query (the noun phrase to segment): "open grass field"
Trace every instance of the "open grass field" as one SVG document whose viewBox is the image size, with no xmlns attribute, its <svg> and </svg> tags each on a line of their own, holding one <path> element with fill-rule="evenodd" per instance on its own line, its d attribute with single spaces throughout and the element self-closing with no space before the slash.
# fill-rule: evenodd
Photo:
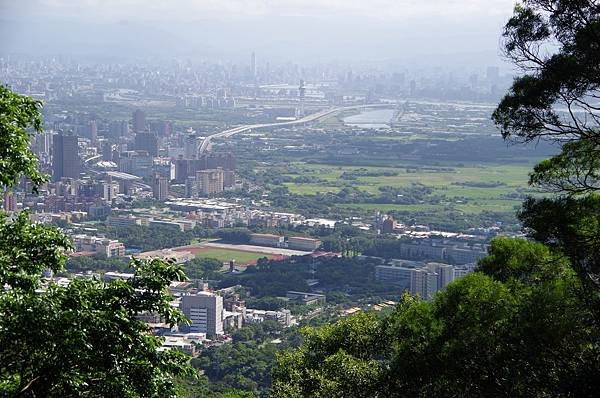
<svg viewBox="0 0 600 398">
<path fill-rule="evenodd" d="M 442 211 L 449 207 L 469 213 L 478 213 L 485 211 L 512 212 L 522 201 L 519 195 L 536 193 L 527 185 L 528 175 L 532 168 L 532 164 L 474 164 L 439 166 L 434 167 L 409 164 L 403 167 L 361 167 L 353 165 L 345 166 L 303 163 L 293 163 L 294 173 L 286 174 L 292 177 L 304 176 L 317 178 L 321 181 L 305 183 L 295 183 L 289 182 L 285 184 L 292 193 L 304 195 L 313 195 L 319 192 L 338 192 L 345 187 L 354 187 L 373 194 L 379 194 L 379 187 L 389 186 L 396 188 L 409 187 L 414 184 L 419 184 L 433 188 L 433 195 L 442 195 L 446 198 L 441 204 L 431 204 L 397 205 L 363 204 L 341 205 L 347 208 L 378 209 L 385 211 L 396 210 L 402 211 L 435 210 Z M 343 172 L 347 173 L 361 169 L 371 172 L 392 172 L 398 174 L 390 176 L 359 176 L 354 180 L 341 179 Z"/>
<path fill-rule="evenodd" d="M 258 259 L 263 257 L 272 258 L 277 256 L 263 254 L 265 253 L 257 253 L 235 250 L 216 248 L 199 248 L 193 251 L 196 257 L 205 258 L 213 258 L 223 262 L 227 262 L 233 259 L 236 263 L 236 265 L 243 265 L 255 263 Z"/>
</svg>

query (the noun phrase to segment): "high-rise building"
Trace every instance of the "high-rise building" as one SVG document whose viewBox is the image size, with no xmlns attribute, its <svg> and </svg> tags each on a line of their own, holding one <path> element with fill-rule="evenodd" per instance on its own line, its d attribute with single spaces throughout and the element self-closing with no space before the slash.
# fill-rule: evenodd
<svg viewBox="0 0 600 398">
<path fill-rule="evenodd" d="M 224 188 L 230 188 L 234 186 L 235 184 L 235 172 L 231 170 L 225 170 L 223 171 L 224 179 Z"/>
<path fill-rule="evenodd" d="M 188 176 L 188 162 L 187 160 L 180 157 L 174 161 L 175 171 L 175 175 L 174 179 L 179 183 L 183 183 L 187 180 Z"/>
<path fill-rule="evenodd" d="M 221 192 L 224 190 L 224 173 L 222 169 L 210 169 L 206 170 L 201 170 L 196 172 L 196 180 L 198 187 L 199 192 L 205 195 L 208 195 Z"/>
<path fill-rule="evenodd" d="M 194 159 L 198 156 L 197 155 L 199 144 L 199 138 L 195 133 L 191 133 L 193 134 L 190 134 L 185 137 L 184 154 L 184 158 L 187 159 Z"/>
<path fill-rule="evenodd" d="M 91 139 L 92 144 L 95 144 L 97 141 L 98 130 L 96 121 L 95 120 L 91 120 L 89 123 L 89 135 Z"/>
<path fill-rule="evenodd" d="M 438 275 L 438 290 L 445 288 L 449 284 L 455 279 L 454 267 L 451 265 L 440 263 L 428 263 L 426 268 Z"/>
<path fill-rule="evenodd" d="M 185 180 L 185 197 L 190 198 L 194 198 L 198 197 L 198 188 L 195 176 L 187 176 Z"/>
<path fill-rule="evenodd" d="M 204 333 L 210 337 L 215 337 L 223 334 L 223 297 L 207 292 L 200 292 L 194 295 L 187 295 L 182 297 L 180 304 L 180 309 L 187 318 L 191 321 L 191 325 L 181 325 L 179 329 L 183 332 Z"/>
<path fill-rule="evenodd" d="M 112 161 L 113 159 L 113 147 L 109 142 L 106 142 L 102 143 L 102 159 L 106 161 Z"/>
<path fill-rule="evenodd" d="M 157 175 L 154 179 L 153 186 L 153 195 L 154 199 L 156 199 L 160 201 L 164 201 L 168 199 L 169 191 L 169 181 L 167 177 Z"/>
<path fill-rule="evenodd" d="M 129 123 L 126 121 L 114 121 L 109 124 L 109 134 L 113 137 L 125 137 L 129 135 Z"/>
<path fill-rule="evenodd" d="M 110 181 L 102 183 L 102 195 L 103 199 L 107 202 L 112 202 L 112 200 L 116 198 L 118 190 L 118 184 L 113 183 L 112 181 Z"/>
<path fill-rule="evenodd" d="M 59 181 L 62 177 L 74 178 L 78 178 L 80 173 L 80 161 L 78 151 L 78 140 L 76 136 L 63 135 L 61 132 L 53 137 L 53 158 L 52 162 L 53 166 L 53 181 Z"/>
<path fill-rule="evenodd" d="M 250 69 L 251 78 L 256 79 L 257 75 L 257 69 L 256 56 L 255 52 L 252 52 L 251 56 Z"/>
<path fill-rule="evenodd" d="M 49 159 L 49 156 L 51 152 L 52 140 L 52 131 L 46 131 L 39 134 L 37 134 L 33 137 L 34 145 L 34 150 L 36 154 L 40 160 L 44 161 Z"/>
<path fill-rule="evenodd" d="M 410 295 L 418 295 L 426 300 L 431 300 L 438 289 L 438 275 L 435 273 L 423 268 L 416 269 L 412 269 L 410 273 L 411 280 L 410 287 Z"/>
<path fill-rule="evenodd" d="M 395 284 L 406 290 L 412 295 L 418 295 L 426 300 L 430 300 L 438 289 L 438 274 L 428 269 L 416 266 L 409 261 L 404 261 L 408 266 L 381 265 L 376 266 L 376 280 L 382 282 Z"/>
<path fill-rule="evenodd" d="M 142 111 L 138 109 L 138 110 L 134 111 L 132 117 L 132 121 L 133 131 L 134 133 L 141 132 L 145 131 L 146 127 L 146 116 L 145 112 Z"/>
<path fill-rule="evenodd" d="M 158 140 L 157 136 L 153 133 L 149 132 L 143 132 L 139 131 L 141 132 L 136 132 L 135 136 L 134 149 L 148 152 L 150 156 L 154 157 L 158 156 Z"/>
</svg>

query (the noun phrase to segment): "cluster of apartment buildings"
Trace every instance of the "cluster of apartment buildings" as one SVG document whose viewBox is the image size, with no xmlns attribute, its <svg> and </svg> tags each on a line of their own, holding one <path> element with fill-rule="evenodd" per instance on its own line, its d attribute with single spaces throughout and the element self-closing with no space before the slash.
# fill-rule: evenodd
<svg viewBox="0 0 600 398">
<path fill-rule="evenodd" d="M 460 242 L 448 240 L 424 239 L 416 239 L 411 241 L 400 243 L 400 257 L 410 259 L 427 259 L 445 262 L 451 264 L 460 265 L 464 264 L 475 263 L 480 259 L 487 256 L 487 244 L 477 243 Z"/>
<path fill-rule="evenodd" d="M 375 266 L 375 276 L 377 281 L 390 284 L 396 285 L 413 295 L 417 295 L 426 300 L 432 299 L 436 292 L 443 289 L 449 284 L 456 279 L 464 276 L 475 269 L 475 264 L 467 264 L 459 266 L 434 262 L 421 262 L 406 260 L 394 259 L 384 264 Z"/>
</svg>

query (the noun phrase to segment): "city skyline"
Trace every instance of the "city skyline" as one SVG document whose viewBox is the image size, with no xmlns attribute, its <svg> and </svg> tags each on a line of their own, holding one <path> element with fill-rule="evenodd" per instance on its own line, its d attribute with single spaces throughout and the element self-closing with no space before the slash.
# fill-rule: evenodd
<svg viewBox="0 0 600 398">
<path fill-rule="evenodd" d="M 63 54 L 84 57 L 110 56 L 115 57 L 187 57 L 191 59 L 244 60 L 252 50 L 263 59 L 308 63 L 333 62 L 410 64 L 483 65 L 504 63 L 499 54 L 498 38 L 503 24 L 514 5 L 508 1 L 429 2 L 425 5 L 411 1 L 393 2 L 381 0 L 367 7 L 362 2 L 318 1 L 289 1 L 279 2 L 257 1 L 242 2 L 236 1 L 178 2 L 176 8 L 162 1 L 152 1 L 141 6 L 139 1 L 111 3 L 38 0 L 21 4 L 9 4 L 5 2 L 0 5 L 2 25 L 0 35 L 6 39 L 0 46 L 0 53 L 23 52 L 23 47 L 36 54 Z"/>
</svg>

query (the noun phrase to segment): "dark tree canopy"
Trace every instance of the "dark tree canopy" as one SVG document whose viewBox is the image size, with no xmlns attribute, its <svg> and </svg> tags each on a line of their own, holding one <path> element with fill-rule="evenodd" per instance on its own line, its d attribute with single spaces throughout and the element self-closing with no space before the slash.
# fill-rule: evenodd
<svg viewBox="0 0 600 398">
<path fill-rule="evenodd" d="M 171 306 L 167 289 L 172 280 L 185 280 L 183 270 L 172 263 L 159 260 L 130 262 L 136 273 L 129 280 L 106 283 L 96 279 L 73 280 L 65 288 L 43 278 L 43 270 L 63 271 L 68 252 L 72 247 L 70 241 L 59 229 L 31 222 L 26 211 L 10 218 L 5 213 L 0 213 L 0 397 L 167 397 L 176 395 L 175 377 L 190 374 L 189 359 L 181 351 L 160 351 L 162 339 L 152 335 L 148 326 L 137 319 L 138 315 L 148 312 L 159 313 L 170 325 L 185 322 L 183 314 Z M 29 129 L 41 131 L 40 102 L 14 93 L 0 85 L 0 186 L 13 187 L 25 176 L 37 185 L 46 180 L 37 169 L 37 160 L 29 148 Z"/>
<path fill-rule="evenodd" d="M 596 193 L 600 188 L 600 6 L 594 0 L 524 0 L 515 10 L 504 31 L 505 53 L 525 74 L 518 78 L 493 115 L 505 139 L 520 142 L 543 140 L 555 141 L 563 147 L 560 154 L 536 165 L 529 182 L 557 193 L 555 197 L 527 200 L 520 214 L 525 230 L 533 240 L 499 238 L 492 241 L 489 256 L 481 260 L 477 272 L 453 282 L 428 302 L 405 296 L 395 312 L 380 319 L 372 314 L 362 314 L 318 330 L 305 330 L 305 343 L 299 349 L 281 355 L 274 371 L 274 394 L 282 397 L 595 397 L 600 389 L 600 261 L 600 199 Z"/>
<path fill-rule="evenodd" d="M 598 154 L 600 139 L 600 6 L 596 0 L 525 0 L 523 4 L 517 5 L 513 16 L 506 25 L 503 36 L 505 55 L 525 72 L 523 76 L 516 78 L 510 91 L 501 102 L 492 116 L 506 139 L 526 142 L 541 139 L 553 140 L 565 145 L 561 154 L 538 165 L 532 175 L 531 182 L 556 191 L 574 194 L 586 193 L 600 188 L 598 176 Z"/>
<path fill-rule="evenodd" d="M 430 303 L 405 296 L 395 312 L 380 319 L 372 314 L 361 314 L 322 328 L 305 330 L 305 341 L 301 348 L 281 355 L 274 373 L 274 392 L 276 397 L 383 397 L 593 397 L 597 392 L 600 369 L 595 359 L 598 354 L 598 336 L 590 311 L 579 298 L 578 281 L 571 270 L 553 274 L 547 272 L 552 261 L 549 251 L 540 244 L 524 241 L 497 240 L 493 245 L 493 254 L 479 272 L 467 276 L 451 284 Z M 525 266 L 513 266 L 524 261 Z M 500 274 L 496 270 L 507 270 Z"/>
<path fill-rule="evenodd" d="M 0 85 L 0 186 L 11 187 L 16 185 L 22 177 L 27 177 L 36 185 L 43 183 L 46 179 L 37 168 L 38 160 L 34 153 L 30 150 L 30 131 L 37 132 L 42 132 L 42 119 L 40 113 L 42 103 L 29 97 L 16 94 L 4 86 Z"/>
</svg>

